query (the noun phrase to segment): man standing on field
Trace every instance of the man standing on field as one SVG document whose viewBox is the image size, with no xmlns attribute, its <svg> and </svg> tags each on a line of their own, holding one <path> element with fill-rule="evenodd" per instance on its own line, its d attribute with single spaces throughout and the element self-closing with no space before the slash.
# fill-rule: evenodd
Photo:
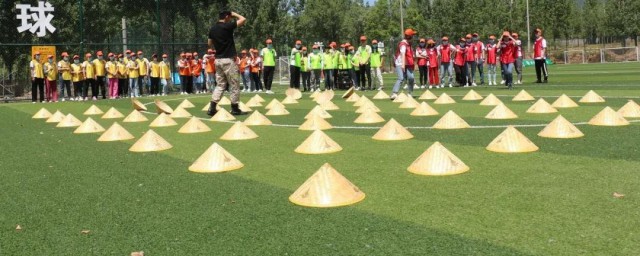
<svg viewBox="0 0 640 256">
<path fill-rule="evenodd" d="M 231 114 L 236 115 L 243 115 L 248 113 L 239 110 L 239 75 L 238 68 L 235 61 L 237 54 L 235 47 L 234 36 L 234 30 L 238 27 L 243 26 L 246 21 L 246 18 L 234 12 L 228 11 L 223 11 L 219 13 L 219 19 L 215 25 L 210 29 L 208 44 L 210 48 L 214 47 L 216 51 L 216 57 L 215 64 L 217 85 L 213 93 L 209 108 L 207 113 L 210 117 L 216 114 L 216 105 L 220 100 L 228 83 L 231 92 L 230 98 L 231 102 Z M 233 17 L 237 21 L 231 21 Z"/>
<path fill-rule="evenodd" d="M 536 40 L 534 44 L 534 53 L 533 57 L 535 62 L 535 66 L 537 79 L 536 83 L 542 83 L 541 76 L 542 74 L 544 77 L 544 83 L 547 83 L 548 78 L 548 74 L 546 64 L 546 58 L 545 51 L 547 46 L 546 41 L 542 36 L 542 31 L 539 27 L 535 31 L 535 36 Z"/>
</svg>

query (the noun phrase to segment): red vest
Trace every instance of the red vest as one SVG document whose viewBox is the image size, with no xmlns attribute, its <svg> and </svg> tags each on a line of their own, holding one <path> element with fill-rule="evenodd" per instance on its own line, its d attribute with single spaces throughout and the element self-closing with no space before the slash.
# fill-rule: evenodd
<svg viewBox="0 0 640 256">
<path fill-rule="evenodd" d="M 516 62 L 515 61 L 515 57 L 516 51 L 515 43 L 512 41 L 508 41 L 506 42 L 501 42 L 500 45 L 501 48 L 500 61 L 503 64 L 508 64 Z"/>
<path fill-rule="evenodd" d="M 406 46 L 405 57 L 405 67 L 408 69 L 413 69 L 414 67 L 413 51 L 410 44 L 403 40 L 399 43 L 396 51 L 395 58 L 397 59 L 401 53 L 400 50 L 402 46 Z"/>
<path fill-rule="evenodd" d="M 484 45 L 481 41 L 477 41 L 475 45 L 476 45 L 476 50 L 475 55 L 476 53 L 476 59 L 480 59 L 482 57 L 482 53 L 484 46 Z"/>
<path fill-rule="evenodd" d="M 440 50 L 441 58 L 441 62 L 444 63 L 450 63 L 451 57 L 451 49 L 450 45 L 445 45 L 447 46 L 441 45 Z"/>
<path fill-rule="evenodd" d="M 458 45 L 456 47 L 456 55 L 454 60 L 454 64 L 460 66 L 464 65 L 465 61 L 464 56 L 465 56 L 466 48 L 463 48 Z"/>
<path fill-rule="evenodd" d="M 497 55 L 496 52 L 497 50 L 496 45 L 491 44 L 487 44 L 486 46 L 487 56 L 487 64 L 496 64 L 496 59 Z"/>
<path fill-rule="evenodd" d="M 477 46 L 474 44 L 467 44 L 467 48 L 466 46 L 467 51 L 465 55 L 465 59 L 467 62 L 471 62 L 476 61 L 476 54 Z"/>
<path fill-rule="evenodd" d="M 426 56 L 427 58 L 421 59 L 423 58 L 418 59 L 418 66 L 423 66 L 427 65 L 428 58 L 428 53 L 426 48 L 417 47 L 416 52 L 420 54 L 422 56 Z M 417 53 L 416 55 L 418 55 Z"/>
<path fill-rule="evenodd" d="M 428 51 L 429 67 L 438 67 L 438 52 L 436 48 L 434 46 L 433 48 L 429 48 Z"/>
<path fill-rule="evenodd" d="M 542 44 L 544 39 L 541 37 L 534 42 L 534 59 L 537 58 L 542 58 L 544 57 L 542 53 L 543 48 L 543 44 Z"/>
</svg>

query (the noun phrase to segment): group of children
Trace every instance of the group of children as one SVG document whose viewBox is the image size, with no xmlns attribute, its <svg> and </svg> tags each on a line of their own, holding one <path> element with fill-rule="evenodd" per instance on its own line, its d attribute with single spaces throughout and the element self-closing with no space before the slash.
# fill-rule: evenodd
<svg viewBox="0 0 640 256">
<path fill-rule="evenodd" d="M 40 63 L 40 52 L 35 52 L 30 65 L 32 84 L 32 102 L 55 102 L 68 100 L 75 101 L 82 101 L 102 99 L 113 99 L 127 97 L 141 97 L 144 85 L 148 85 L 148 95 L 158 95 L 167 93 L 167 87 L 172 80 L 170 66 L 166 54 L 162 54 L 162 61 L 158 58 L 157 54 L 153 54 L 151 62 L 145 58 L 142 51 L 138 51 L 137 54 L 128 50 L 123 54 L 108 53 L 105 60 L 102 51 L 97 51 L 95 60 L 91 53 L 86 53 L 82 62 L 79 55 L 70 56 L 66 51 L 61 54 L 62 60 L 55 64 L 52 55 L 47 56 L 47 60 L 44 64 Z M 89 89 L 91 89 L 91 97 L 89 97 Z"/>
</svg>

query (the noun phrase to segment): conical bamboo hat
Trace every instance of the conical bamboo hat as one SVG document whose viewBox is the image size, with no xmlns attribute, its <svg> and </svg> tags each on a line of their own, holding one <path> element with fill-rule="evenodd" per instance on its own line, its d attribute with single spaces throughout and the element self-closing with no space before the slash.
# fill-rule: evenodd
<svg viewBox="0 0 640 256">
<path fill-rule="evenodd" d="M 496 106 L 503 102 L 491 92 L 484 100 L 480 102 L 480 105 L 487 106 Z"/>
<path fill-rule="evenodd" d="M 439 115 L 439 113 L 427 103 L 425 102 L 423 102 L 411 112 L 410 115 L 415 116 L 432 116 Z"/>
<path fill-rule="evenodd" d="M 176 122 L 168 115 L 164 113 L 161 113 L 151 122 L 149 126 L 152 127 L 166 127 L 173 126 L 177 125 L 177 122 Z"/>
<path fill-rule="evenodd" d="M 552 106 L 556 108 L 569 108 L 578 107 L 578 104 L 576 103 L 569 97 L 565 94 L 562 94 L 557 100 L 552 103 Z"/>
<path fill-rule="evenodd" d="M 274 116 L 287 115 L 291 114 L 287 111 L 285 107 L 280 105 L 276 105 L 270 109 L 264 114 L 268 116 Z"/>
<path fill-rule="evenodd" d="M 559 111 L 542 98 L 540 98 L 537 102 L 532 105 L 526 112 L 529 113 L 535 113 L 539 114 L 550 113 L 555 113 Z"/>
<path fill-rule="evenodd" d="M 356 88 L 352 87 L 348 89 L 342 96 L 343 99 L 346 99 L 350 97 L 350 96 L 354 94 L 355 90 L 355 89 Z"/>
<path fill-rule="evenodd" d="M 472 89 L 462 98 L 462 100 L 469 101 L 481 100 L 484 98 L 481 95 Z"/>
<path fill-rule="evenodd" d="M 148 121 L 148 118 L 138 111 L 136 110 L 132 110 L 132 112 L 122 121 L 125 122 L 144 122 Z"/>
<path fill-rule="evenodd" d="M 456 156 L 447 149 L 439 142 L 436 142 L 423 153 L 408 167 L 408 171 L 416 174 L 423 175 L 439 176 L 448 175 L 453 175 L 463 173 L 469 170 L 470 168 Z"/>
<path fill-rule="evenodd" d="M 286 105 L 291 104 L 298 104 L 299 102 L 294 98 L 290 96 L 286 96 L 284 100 L 281 101 L 281 103 Z"/>
<path fill-rule="evenodd" d="M 210 106 L 210 103 L 208 103 L 200 110 L 203 111 L 208 111 Z M 216 104 L 216 111 L 220 110 L 221 108 L 220 106 Z"/>
<path fill-rule="evenodd" d="M 326 101 L 328 101 L 332 100 L 335 95 L 335 93 L 331 90 L 325 90 L 325 91 L 321 93 L 313 99 L 316 103 L 320 104 Z"/>
<path fill-rule="evenodd" d="M 285 93 L 287 96 L 293 98 L 295 100 L 300 99 L 302 98 L 302 94 L 300 90 L 295 88 L 290 88 L 286 90 Z"/>
<path fill-rule="evenodd" d="M 638 105 L 635 101 L 631 100 L 629 100 L 623 107 L 618 110 L 618 114 L 619 112 L 623 117 L 628 118 L 640 118 L 640 105 Z"/>
<path fill-rule="evenodd" d="M 380 116 L 377 112 L 372 109 L 365 109 L 363 113 L 358 116 L 354 121 L 354 123 L 364 124 L 368 124 L 384 122 L 384 118 Z"/>
<path fill-rule="evenodd" d="M 251 98 L 254 99 L 258 102 L 262 103 L 266 101 L 266 100 L 257 94 L 256 94 Z"/>
<path fill-rule="evenodd" d="M 135 137 L 131 134 L 120 125 L 116 122 L 106 130 L 98 139 L 98 141 L 104 142 L 113 141 L 118 141 L 129 140 L 134 138 Z"/>
<path fill-rule="evenodd" d="M 330 164 L 326 163 L 309 178 L 289 197 L 289 201 L 300 206 L 313 207 L 336 207 L 354 204 L 361 201 L 365 198 L 365 194 L 357 187 L 337 171 L 330 165 Z"/>
<path fill-rule="evenodd" d="M 245 166 L 236 158 L 218 144 L 214 143 L 189 167 L 189 171 L 201 173 L 213 173 L 230 171 L 239 169 Z"/>
<path fill-rule="evenodd" d="M 391 102 L 395 103 L 402 103 L 409 97 L 404 93 L 399 93 L 396 98 Z"/>
<path fill-rule="evenodd" d="M 252 98 L 248 101 L 247 101 L 246 105 L 249 107 L 262 107 L 262 105 L 260 101 L 254 98 Z"/>
<path fill-rule="evenodd" d="M 180 133 L 190 134 L 193 133 L 199 133 L 211 131 L 211 129 L 204 123 L 199 119 L 196 117 L 191 117 L 189 121 L 184 124 L 178 131 Z"/>
<path fill-rule="evenodd" d="M 364 105 L 365 104 L 369 103 L 373 103 L 372 101 L 368 99 L 364 94 L 363 96 L 358 99 L 358 100 L 354 102 L 353 106 L 356 107 L 360 107 Z"/>
<path fill-rule="evenodd" d="M 611 107 L 606 107 L 587 123 L 591 125 L 604 126 L 624 126 L 630 124 L 623 116 L 615 111 Z"/>
<path fill-rule="evenodd" d="M 252 112 L 253 110 L 245 104 L 244 103 L 240 101 L 239 104 L 239 109 L 244 112 Z"/>
<path fill-rule="evenodd" d="M 67 114 L 56 126 L 57 127 L 77 127 L 81 125 L 82 123 L 81 121 L 71 114 Z"/>
<path fill-rule="evenodd" d="M 256 109 L 249 117 L 245 119 L 244 123 L 248 126 L 268 125 L 269 125 L 273 124 L 272 123 L 269 119 L 258 111 Z"/>
<path fill-rule="evenodd" d="M 433 125 L 433 128 L 438 129 L 459 129 L 470 128 L 470 125 L 464 120 L 454 112 L 450 110 L 441 118 Z"/>
<path fill-rule="evenodd" d="M 531 101 L 535 100 L 535 98 L 523 89 L 511 100 L 514 101 Z"/>
<path fill-rule="evenodd" d="M 89 117 L 74 131 L 75 134 L 79 134 L 94 133 L 104 132 L 105 130 L 102 126 L 95 121 Z"/>
<path fill-rule="evenodd" d="M 346 102 L 357 102 L 361 97 L 357 94 L 355 93 L 353 94 L 346 99 Z"/>
<path fill-rule="evenodd" d="M 217 104 L 220 105 L 231 105 L 231 101 L 225 96 L 223 96 Z"/>
<path fill-rule="evenodd" d="M 87 115 L 97 115 L 104 114 L 104 112 L 95 105 L 93 105 L 82 114 Z"/>
<path fill-rule="evenodd" d="M 166 150 L 172 148 L 172 145 L 170 144 L 164 139 L 159 135 L 152 130 L 148 130 L 145 134 L 130 147 L 128 151 L 137 152 L 149 152 Z"/>
<path fill-rule="evenodd" d="M 592 90 L 591 90 L 583 96 L 579 101 L 579 102 L 584 103 L 600 103 L 605 102 L 605 99 Z"/>
<path fill-rule="evenodd" d="M 188 112 L 188 111 L 181 107 L 177 107 L 169 116 L 172 118 L 189 118 L 193 116 Z"/>
<path fill-rule="evenodd" d="M 339 110 L 339 108 L 336 104 L 331 101 L 326 101 L 320 104 L 320 105 L 324 110 L 329 111 L 335 110 Z"/>
<path fill-rule="evenodd" d="M 399 108 L 404 109 L 414 109 L 419 106 L 419 102 L 417 102 L 414 98 L 410 97 L 408 97 L 399 107 Z"/>
<path fill-rule="evenodd" d="M 317 97 L 320 93 L 320 91 L 316 91 L 312 93 L 309 97 L 313 99 L 313 98 Z"/>
<path fill-rule="evenodd" d="M 131 98 L 132 105 L 135 110 L 140 111 L 147 111 L 147 109 L 145 105 L 138 100 L 134 98 Z"/>
<path fill-rule="evenodd" d="M 442 93 L 434 102 L 434 104 L 453 104 L 457 102 L 447 94 L 446 93 Z"/>
<path fill-rule="evenodd" d="M 223 122 L 236 120 L 236 118 L 225 109 L 224 108 L 220 108 L 216 114 L 209 119 L 212 121 Z"/>
<path fill-rule="evenodd" d="M 123 118 L 124 116 L 123 114 L 113 107 L 112 107 L 100 118 L 105 119 L 116 119 Z"/>
<path fill-rule="evenodd" d="M 354 112 L 359 113 L 363 113 L 368 110 L 371 110 L 375 112 L 381 112 L 381 110 L 372 102 L 368 102 L 366 103 L 360 107 Z"/>
<path fill-rule="evenodd" d="M 312 130 L 310 131 L 317 130 L 323 130 L 332 129 L 333 127 L 331 124 L 324 119 L 319 116 L 315 115 L 314 116 L 306 120 L 299 128 L 299 130 Z"/>
<path fill-rule="evenodd" d="M 566 119 L 561 115 L 560 115 L 546 126 L 537 136 L 543 137 L 550 138 L 574 138 L 583 137 L 584 135 L 578 128 Z"/>
<path fill-rule="evenodd" d="M 504 104 L 502 103 L 501 103 L 492 109 L 485 117 L 485 118 L 490 119 L 513 119 L 518 118 L 518 116 Z"/>
<path fill-rule="evenodd" d="M 493 140 L 486 148 L 487 150 L 495 152 L 506 153 L 513 153 L 530 152 L 537 151 L 539 148 L 525 136 L 520 132 L 513 126 L 508 126 L 505 131 L 504 131 Z"/>
<path fill-rule="evenodd" d="M 173 109 L 168 105 L 164 102 L 157 99 L 153 101 L 155 102 L 156 108 L 156 113 L 160 114 L 161 113 L 171 114 L 173 111 Z"/>
<path fill-rule="evenodd" d="M 305 117 L 305 119 L 308 119 L 314 115 L 317 115 L 325 119 L 332 118 L 332 117 L 328 112 L 318 105 L 317 104 Z"/>
<path fill-rule="evenodd" d="M 374 96 L 373 99 L 388 99 L 386 100 L 390 99 L 390 96 L 386 93 L 383 91 L 382 90 L 378 91 Z"/>
<path fill-rule="evenodd" d="M 320 130 L 315 130 L 306 140 L 295 149 L 295 152 L 305 154 L 322 154 L 338 152 L 342 150 L 342 147 Z"/>
<path fill-rule="evenodd" d="M 244 140 L 257 138 L 258 136 L 255 132 L 245 125 L 240 121 L 237 121 L 233 126 L 222 135 L 220 139 L 225 140 Z"/>
<path fill-rule="evenodd" d="M 39 111 L 32 116 L 32 119 L 47 119 L 51 117 L 52 115 L 47 109 L 43 108 L 42 107 Z"/>
<path fill-rule="evenodd" d="M 376 140 L 390 141 L 401 140 L 405 140 L 410 139 L 414 137 L 408 130 L 395 120 L 396 119 L 391 118 L 372 138 Z"/>
<path fill-rule="evenodd" d="M 275 106 L 279 106 L 284 107 L 284 105 L 276 99 L 273 99 L 270 103 L 265 106 L 265 109 L 269 110 L 270 109 L 274 107 Z"/>
<path fill-rule="evenodd" d="M 177 107 L 177 108 L 181 108 L 185 109 L 190 108 L 195 108 L 195 105 L 187 99 L 184 99 Z"/>
<path fill-rule="evenodd" d="M 424 100 L 434 100 L 438 98 L 431 90 L 426 90 L 424 93 L 423 92 L 419 98 L 419 99 Z"/>
<path fill-rule="evenodd" d="M 65 115 L 61 112 L 58 109 L 56 112 L 49 117 L 46 121 L 46 123 L 58 123 L 64 119 Z"/>
</svg>

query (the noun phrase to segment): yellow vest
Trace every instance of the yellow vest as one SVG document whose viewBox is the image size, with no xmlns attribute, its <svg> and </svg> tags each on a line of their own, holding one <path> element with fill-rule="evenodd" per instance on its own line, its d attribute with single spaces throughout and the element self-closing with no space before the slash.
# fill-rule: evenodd
<svg viewBox="0 0 640 256">
<path fill-rule="evenodd" d="M 104 60 L 95 59 L 92 63 L 93 63 L 95 70 L 96 76 L 103 77 L 101 76 L 105 76 L 106 71 L 105 69 L 106 61 Z"/>
<path fill-rule="evenodd" d="M 149 61 L 145 58 L 141 59 L 138 59 L 136 60 L 138 64 L 139 68 L 139 75 L 142 76 L 146 76 L 148 71 L 147 63 L 149 63 Z"/>
<path fill-rule="evenodd" d="M 78 82 L 83 80 L 82 69 L 81 64 L 77 64 L 73 63 L 75 64 L 71 64 L 71 70 L 73 71 L 72 76 L 72 81 L 74 82 Z"/>
<path fill-rule="evenodd" d="M 120 62 L 117 65 L 118 70 L 119 74 L 118 78 L 122 79 L 126 79 L 128 74 L 128 70 L 125 64 L 126 63 Z"/>
<path fill-rule="evenodd" d="M 58 62 L 59 68 L 61 70 L 62 74 L 62 79 L 67 81 L 72 79 L 72 77 L 70 71 L 70 64 L 66 61 L 62 60 Z M 62 70 L 62 69 L 66 69 L 67 70 Z"/>
<path fill-rule="evenodd" d="M 160 63 L 156 61 L 152 61 L 151 63 L 150 61 L 150 77 L 157 78 L 161 77 L 160 76 Z"/>
<path fill-rule="evenodd" d="M 160 69 L 160 78 L 165 79 L 171 79 L 171 73 L 169 64 L 165 63 L 167 62 L 161 61 L 159 65 Z"/>
<path fill-rule="evenodd" d="M 127 67 L 129 70 L 129 78 L 138 78 L 139 76 L 139 69 L 137 66 L 137 62 L 129 60 L 128 65 L 127 63 Z"/>
<path fill-rule="evenodd" d="M 31 62 L 31 63 L 33 66 L 34 77 L 37 78 L 44 78 L 44 76 L 43 67 L 41 63 L 34 59 Z"/>
<path fill-rule="evenodd" d="M 55 81 L 57 80 L 57 76 L 58 70 L 57 72 L 57 67 L 55 64 L 47 62 L 47 63 L 44 64 L 45 69 L 47 70 L 47 75 L 46 73 L 47 80 L 51 81 Z"/>
<path fill-rule="evenodd" d="M 113 61 L 113 62 L 111 61 L 106 64 L 107 76 L 109 78 L 117 78 L 117 73 L 118 70 L 117 63 Z M 116 75 L 112 75 L 112 74 L 116 74 Z"/>
<path fill-rule="evenodd" d="M 85 61 L 83 64 L 85 71 L 85 75 L 87 79 L 94 79 L 95 76 L 95 72 L 94 67 L 92 63 L 88 61 Z"/>
</svg>

